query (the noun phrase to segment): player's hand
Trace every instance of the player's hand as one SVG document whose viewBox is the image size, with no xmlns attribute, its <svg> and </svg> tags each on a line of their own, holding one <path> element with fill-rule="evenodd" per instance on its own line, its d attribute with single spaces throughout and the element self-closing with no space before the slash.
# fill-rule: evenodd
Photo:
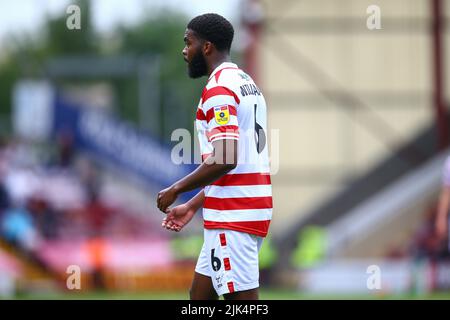
<svg viewBox="0 0 450 320">
<path fill-rule="evenodd" d="M 436 234 L 438 238 L 438 239 L 442 240 L 446 238 L 447 234 L 448 228 L 447 222 L 445 218 L 438 218 L 436 221 L 436 226 L 435 224 L 436 230 Z"/>
<path fill-rule="evenodd" d="M 177 192 L 173 186 L 171 186 L 159 192 L 157 198 L 157 206 L 162 212 L 166 213 L 169 206 L 173 204 L 176 200 L 178 196 Z"/>
<path fill-rule="evenodd" d="M 180 232 L 183 227 L 189 223 L 196 212 L 196 210 L 190 207 L 186 204 L 183 204 L 167 210 L 167 216 L 163 219 L 162 223 L 162 227 L 173 231 Z"/>
</svg>

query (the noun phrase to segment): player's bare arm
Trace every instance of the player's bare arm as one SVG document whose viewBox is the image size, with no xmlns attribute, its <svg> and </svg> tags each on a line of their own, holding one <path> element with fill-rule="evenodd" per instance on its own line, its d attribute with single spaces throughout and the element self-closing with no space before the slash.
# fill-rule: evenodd
<svg viewBox="0 0 450 320">
<path fill-rule="evenodd" d="M 190 174 L 186 176 L 169 187 L 159 192 L 157 199 L 157 206 L 162 212 L 167 213 L 168 207 L 174 203 L 180 194 L 201 187 L 208 185 L 235 168 L 237 164 L 237 140 L 224 139 L 222 140 L 218 140 L 213 142 L 214 151 L 197 169 Z"/>
<path fill-rule="evenodd" d="M 444 187 L 441 192 L 440 199 L 439 197 L 438 211 L 436 221 L 436 232 L 439 238 L 442 239 L 447 235 L 448 223 L 448 214 L 450 207 L 450 187 Z"/>
</svg>

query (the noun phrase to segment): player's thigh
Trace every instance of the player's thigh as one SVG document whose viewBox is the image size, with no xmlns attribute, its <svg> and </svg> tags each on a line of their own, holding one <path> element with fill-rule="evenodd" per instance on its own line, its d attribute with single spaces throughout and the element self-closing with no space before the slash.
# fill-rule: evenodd
<svg viewBox="0 0 450 320">
<path fill-rule="evenodd" d="M 217 300 L 218 296 L 214 288 L 212 283 L 211 278 L 205 275 L 195 272 L 193 281 L 191 286 L 190 293 L 190 300 Z"/>
<path fill-rule="evenodd" d="M 227 300 L 259 300 L 259 290 L 258 288 L 254 288 L 249 290 L 241 291 L 225 294 L 224 295 L 224 299 Z"/>
</svg>

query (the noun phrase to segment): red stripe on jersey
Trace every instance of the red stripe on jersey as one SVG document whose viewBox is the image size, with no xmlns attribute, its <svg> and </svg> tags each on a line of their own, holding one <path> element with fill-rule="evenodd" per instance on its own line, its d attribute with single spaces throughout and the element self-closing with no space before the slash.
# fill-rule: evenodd
<svg viewBox="0 0 450 320">
<path fill-rule="evenodd" d="M 219 95 L 225 95 L 234 97 L 235 101 L 239 104 L 240 100 L 236 94 L 231 90 L 225 87 L 221 86 L 217 86 L 205 91 L 202 95 L 202 104 L 203 104 L 210 98 Z"/>
<path fill-rule="evenodd" d="M 225 258 L 223 259 L 225 271 L 227 271 L 231 270 L 231 267 L 229 258 Z"/>
<path fill-rule="evenodd" d="M 206 116 L 205 119 L 199 119 L 200 120 L 206 120 L 209 124 L 209 121 L 213 119 L 215 117 L 214 112 L 214 107 L 212 107 L 206 112 Z M 232 115 L 237 116 L 237 112 L 236 107 L 229 105 L 228 106 L 229 114 Z M 196 118 L 198 119 L 198 117 Z"/>
<path fill-rule="evenodd" d="M 205 197 L 203 206 L 205 209 L 222 210 L 230 210 L 263 209 L 269 209 L 273 207 L 272 198 L 271 196 L 269 197 L 253 197 L 231 198 L 227 198 Z"/>
<path fill-rule="evenodd" d="M 228 282 L 227 284 L 229 291 L 229 293 L 233 293 L 235 290 L 234 291 L 234 286 L 233 282 Z"/>
<path fill-rule="evenodd" d="M 207 119 L 203 111 L 199 108 L 198 110 L 197 108 L 196 119 L 199 120 L 207 120 Z"/>
<path fill-rule="evenodd" d="M 220 237 L 221 246 L 226 246 L 226 240 L 225 233 L 222 233 L 219 235 Z"/>
<path fill-rule="evenodd" d="M 216 72 L 214 76 L 215 76 L 216 83 L 217 83 L 221 74 L 223 70 L 230 69 L 239 70 L 239 68 L 230 67 L 226 67 L 226 68 L 221 69 Z"/>
<path fill-rule="evenodd" d="M 232 186 L 255 185 L 270 185 L 271 181 L 270 174 L 266 173 L 244 173 L 240 174 L 227 174 L 223 176 L 211 184 L 218 186 Z"/>
<path fill-rule="evenodd" d="M 212 129 L 211 131 L 207 131 L 206 134 L 208 141 L 210 141 L 212 136 L 221 133 L 225 134 L 225 135 L 230 133 L 237 134 L 239 133 L 239 127 L 235 125 L 223 125 L 225 126 L 220 126 Z"/>
<path fill-rule="evenodd" d="M 243 232 L 256 235 L 261 237 L 265 237 L 269 231 L 270 220 L 254 221 L 229 222 L 220 222 L 204 220 L 204 229 L 225 229 Z"/>
</svg>

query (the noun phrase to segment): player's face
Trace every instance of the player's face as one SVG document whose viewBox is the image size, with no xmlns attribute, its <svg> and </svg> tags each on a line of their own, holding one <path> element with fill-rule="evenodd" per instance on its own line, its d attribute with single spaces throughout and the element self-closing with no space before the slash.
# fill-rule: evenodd
<svg viewBox="0 0 450 320">
<path fill-rule="evenodd" d="M 185 47 L 182 52 L 184 59 L 188 64 L 188 73 L 191 78 L 198 78 L 207 75 L 207 65 L 206 60 L 203 54 L 202 47 L 203 42 L 196 36 L 192 30 L 186 29 L 184 36 Z"/>
</svg>

